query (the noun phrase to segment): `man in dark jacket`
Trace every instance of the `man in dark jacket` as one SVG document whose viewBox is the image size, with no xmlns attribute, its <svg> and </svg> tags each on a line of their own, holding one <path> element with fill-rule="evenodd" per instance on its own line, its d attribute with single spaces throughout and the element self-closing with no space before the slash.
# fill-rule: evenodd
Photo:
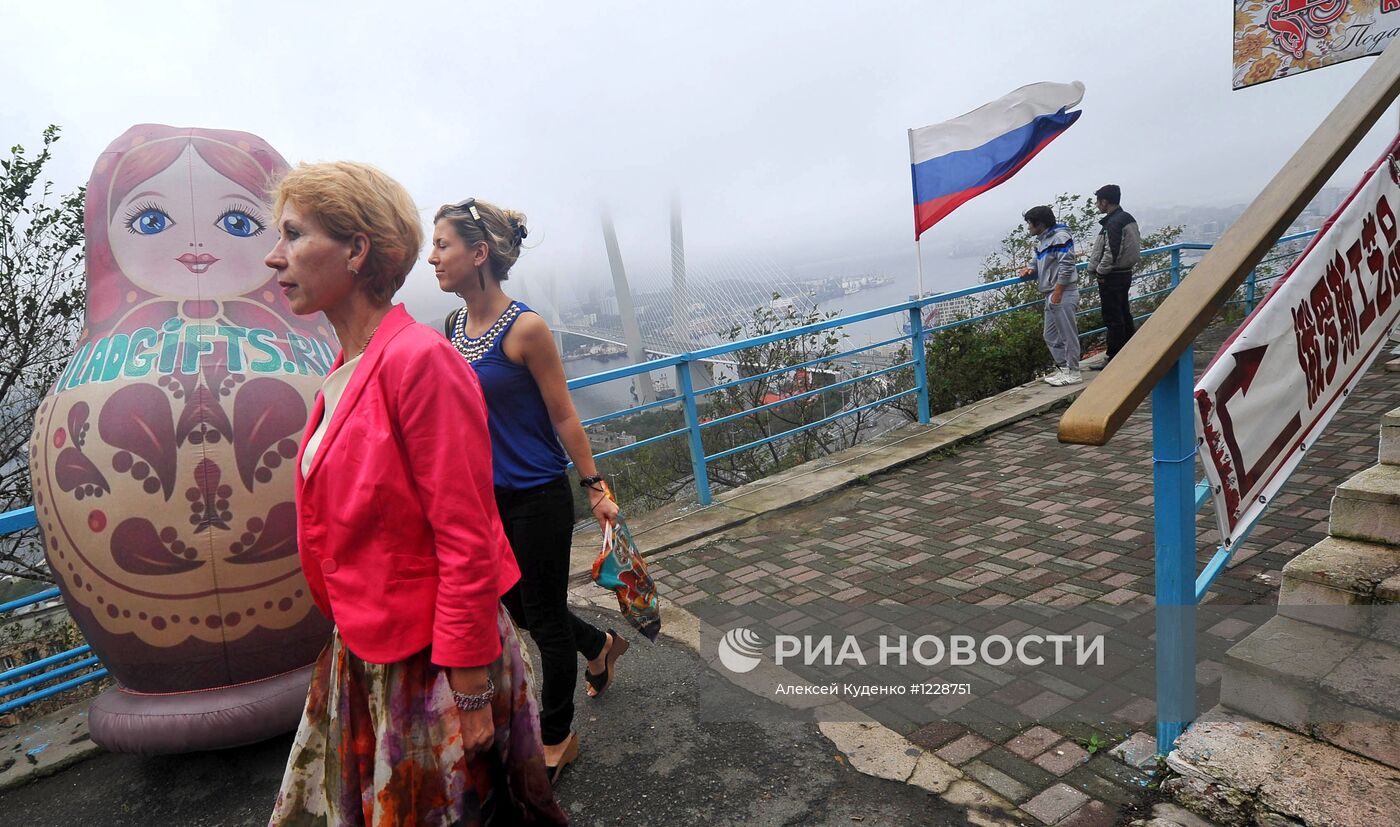
<svg viewBox="0 0 1400 827">
<path fill-rule="evenodd" d="M 1140 259 L 1141 249 L 1141 237 L 1135 218 L 1120 207 L 1121 191 L 1119 186 L 1109 183 L 1096 191 L 1097 209 L 1106 215 L 1100 221 L 1102 229 L 1096 238 L 1089 259 L 1088 268 L 1097 278 L 1107 341 L 1107 358 L 1111 360 L 1126 343 L 1135 330 L 1129 299 L 1133 269 Z"/>
</svg>

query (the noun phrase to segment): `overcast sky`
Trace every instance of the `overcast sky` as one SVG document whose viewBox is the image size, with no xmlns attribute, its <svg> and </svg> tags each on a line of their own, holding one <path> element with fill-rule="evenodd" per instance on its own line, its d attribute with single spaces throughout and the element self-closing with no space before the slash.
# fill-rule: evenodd
<svg viewBox="0 0 1400 827">
<path fill-rule="evenodd" d="M 924 236 L 926 245 L 1011 227 L 1023 209 L 1065 191 L 1085 193 L 1110 180 L 1123 186 L 1125 206 L 1150 227 L 1154 208 L 1179 204 L 1227 204 L 1251 199 L 1372 62 L 1366 59 L 1237 92 L 1230 91 L 1232 3 L 1221 0 L 1163 2 L 727 2 L 412 2 L 71 3 L 54 0 L 3 5 L 4 50 L 0 52 L 0 145 L 34 145 L 49 122 L 64 128 L 52 171 L 60 190 L 83 184 L 98 153 L 130 125 L 142 122 L 239 129 L 262 135 L 292 162 L 349 159 L 373 162 L 405 184 L 428 218 L 439 204 L 475 195 L 528 213 L 532 243 L 513 276 L 530 289 L 555 278 L 562 301 L 608 274 L 598 215 L 603 204 L 612 209 L 630 275 L 643 283 L 669 275 L 668 201 L 676 193 L 683 203 L 688 258 L 698 271 L 739 273 L 745 261 L 763 260 L 802 274 L 876 261 L 913 279 L 912 211 L 906 130 L 954 117 L 1029 82 L 1081 80 L 1087 87 L 1081 120 L 1010 182 L 963 207 Z M 429 268 L 420 264 L 402 296 L 419 316 L 441 315 L 454 299 L 437 293 Z M 1367 139 L 1333 182 L 1350 186 L 1395 132 L 1393 113 Z"/>
</svg>

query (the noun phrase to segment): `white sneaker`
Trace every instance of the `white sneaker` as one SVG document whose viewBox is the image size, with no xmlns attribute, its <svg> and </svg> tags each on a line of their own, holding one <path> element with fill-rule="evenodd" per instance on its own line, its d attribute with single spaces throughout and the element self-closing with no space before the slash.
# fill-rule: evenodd
<svg viewBox="0 0 1400 827">
<path fill-rule="evenodd" d="M 1042 378 L 1043 382 L 1051 386 L 1060 386 L 1066 384 L 1067 374 L 1064 368 L 1057 367 L 1053 372 Z"/>
<path fill-rule="evenodd" d="M 1063 370 L 1063 380 L 1058 383 L 1058 386 L 1063 386 L 1077 384 L 1083 382 L 1080 370 Z"/>
</svg>

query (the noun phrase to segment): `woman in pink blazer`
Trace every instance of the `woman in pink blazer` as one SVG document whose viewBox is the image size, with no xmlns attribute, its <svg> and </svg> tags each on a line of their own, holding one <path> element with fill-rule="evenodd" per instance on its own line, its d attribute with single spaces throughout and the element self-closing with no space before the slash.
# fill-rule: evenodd
<svg viewBox="0 0 1400 827">
<path fill-rule="evenodd" d="M 567 823 L 546 776 L 535 704 L 526 683 L 520 646 L 499 598 L 520 578 L 495 506 L 485 407 L 476 377 L 446 341 L 391 302 L 422 245 L 417 211 L 402 186 L 370 166 L 343 162 L 299 166 L 278 185 L 274 212 L 280 240 L 266 259 L 296 314 L 325 313 L 342 347 L 313 409 L 297 460 L 298 543 L 303 568 L 315 602 L 337 628 L 318 662 L 271 823 L 462 825 Z"/>
</svg>

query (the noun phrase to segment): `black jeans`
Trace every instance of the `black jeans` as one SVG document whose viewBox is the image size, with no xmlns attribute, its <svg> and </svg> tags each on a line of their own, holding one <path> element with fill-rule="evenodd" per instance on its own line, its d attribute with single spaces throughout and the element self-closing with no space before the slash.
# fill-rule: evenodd
<svg viewBox="0 0 1400 827">
<path fill-rule="evenodd" d="M 1107 359 L 1113 358 L 1132 336 L 1135 331 L 1135 326 L 1129 302 L 1131 274 L 1124 273 L 1098 276 L 1102 315 L 1106 329 Z"/>
<path fill-rule="evenodd" d="M 605 633 L 574 616 L 567 606 L 567 586 L 573 518 L 573 502 L 567 476 L 528 490 L 494 489 L 504 529 L 521 571 L 521 580 L 501 598 L 518 627 L 528 631 L 540 650 L 542 674 L 540 722 L 543 744 L 556 744 L 564 740 L 571 729 L 578 669 L 576 652 L 590 660 L 599 656 L 607 642 Z"/>
</svg>

